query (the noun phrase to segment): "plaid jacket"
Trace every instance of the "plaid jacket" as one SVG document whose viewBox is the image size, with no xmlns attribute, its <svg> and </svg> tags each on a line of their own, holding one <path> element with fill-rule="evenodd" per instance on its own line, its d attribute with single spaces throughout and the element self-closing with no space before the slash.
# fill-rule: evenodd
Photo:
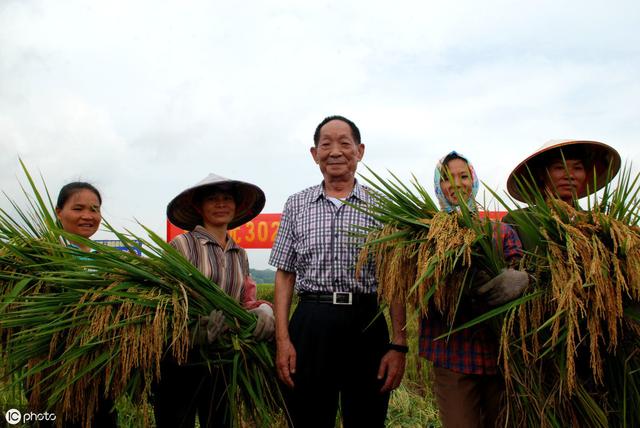
<svg viewBox="0 0 640 428">
<path fill-rule="evenodd" d="M 486 323 L 480 324 L 453 334 L 446 338 L 435 340 L 435 338 L 447 333 L 450 327 L 442 317 L 434 311 L 430 311 L 429 318 L 422 317 L 421 321 L 419 341 L 419 352 L 421 356 L 433 362 L 434 366 L 466 374 L 483 374 L 488 375 L 497 374 L 498 340 Z M 502 223 L 496 223 L 494 239 L 498 242 L 502 242 L 502 249 L 505 260 L 509 261 L 522 255 L 522 245 L 518 236 L 510 225 Z M 456 315 L 456 325 L 462 325 L 478 316 L 470 311 L 459 310 Z"/>
</svg>

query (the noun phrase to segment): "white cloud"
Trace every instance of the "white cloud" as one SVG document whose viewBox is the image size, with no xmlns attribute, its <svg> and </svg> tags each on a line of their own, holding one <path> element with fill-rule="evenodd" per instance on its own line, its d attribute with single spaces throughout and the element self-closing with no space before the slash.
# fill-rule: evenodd
<svg viewBox="0 0 640 428">
<path fill-rule="evenodd" d="M 390 169 L 406 178 L 413 172 L 429 186 L 436 160 L 455 148 L 471 158 L 483 180 L 501 188 L 513 165 L 548 139 L 572 136 L 602 140 L 615 146 L 626 159 L 638 159 L 637 139 L 640 129 L 637 112 L 640 34 L 637 30 L 640 6 L 637 2 L 554 1 L 518 2 L 511 1 L 465 2 L 405 1 L 301 2 L 291 1 L 228 3 L 202 1 L 9 1 L 0 2 L 0 148 L 5 153 L 0 163 L 1 189 L 16 195 L 17 156 L 22 156 L 32 169 L 42 171 L 52 189 L 78 177 L 96 183 L 104 193 L 106 217 L 116 224 L 135 228 L 134 217 L 163 234 L 165 204 L 180 191 L 212 172 L 261 184 L 267 194 L 266 212 L 278 212 L 288 195 L 321 179 L 308 153 L 314 128 L 325 115 L 338 113 L 352 118 L 360 125 L 367 147 L 365 162 L 378 170 Z"/>
</svg>

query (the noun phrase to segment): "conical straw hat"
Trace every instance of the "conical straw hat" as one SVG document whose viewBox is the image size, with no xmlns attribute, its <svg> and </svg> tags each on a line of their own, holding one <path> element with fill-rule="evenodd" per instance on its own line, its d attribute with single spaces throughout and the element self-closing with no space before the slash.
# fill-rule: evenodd
<svg viewBox="0 0 640 428">
<path fill-rule="evenodd" d="M 193 198 L 197 190 L 202 188 L 209 187 L 213 190 L 217 188 L 220 190 L 232 193 L 236 196 L 236 211 L 235 216 L 229 224 L 227 229 L 232 229 L 241 225 L 249 221 L 259 214 L 263 208 L 265 203 L 265 196 L 263 191 L 257 186 L 243 181 L 233 180 L 212 173 L 193 186 L 188 188 L 175 197 L 167 206 L 167 216 L 171 223 L 185 230 L 192 230 L 198 225 L 202 225 L 202 217 L 196 209 Z"/>
<path fill-rule="evenodd" d="M 587 169 L 587 186 L 577 196 L 581 198 L 595 192 L 605 186 L 616 175 L 620 168 L 621 162 L 620 156 L 617 151 L 608 145 L 597 141 L 564 139 L 560 140 L 550 140 L 519 164 L 510 174 L 507 183 L 507 189 L 509 194 L 519 201 L 526 202 L 518 187 L 516 177 L 521 180 L 530 180 L 529 170 L 536 180 L 542 171 L 540 170 L 543 158 L 553 155 L 553 151 L 558 151 L 557 155 L 560 156 L 560 149 L 579 148 L 584 154 L 582 158 Z M 594 189 L 594 181 L 596 184 Z"/>
</svg>

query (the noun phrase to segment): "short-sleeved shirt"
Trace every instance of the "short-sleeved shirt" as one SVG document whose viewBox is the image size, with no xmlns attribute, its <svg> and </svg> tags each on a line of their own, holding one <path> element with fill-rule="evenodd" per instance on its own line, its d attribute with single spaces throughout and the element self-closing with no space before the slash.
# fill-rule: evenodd
<svg viewBox="0 0 640 428">
<path fill-rule="evenodd" d="M 452 334 L 447 338 L 435 339 L 449 332 L 450 327 L 440 315 L 433 310 L 428 318 L 422 317 L 419 340 L 419 352 L 421 356 L 433 362 L 435 367 L 446 368 L 459 373 L 492 375 L 497 373 L 498 357 L 498 339 L 486 323 L 477 325 Z M 498 223 L 494 235 L 494 242 L 502 242 L 502 249 L 505 260 L 509 261 L 522 256 L 522 245 L 513 228 L 503 223 Z M 473 319 L 478 315 L 459 309 L 456 315 L 456 325 L 461 325 Z"/>
<path fill-rule="evenodd" d="M 376 221 L 369 215 L 349 205 L 364 207 L 374 202 L 369 190 L 356 181 L 354 188 L 349 196 L 345 200 L 347 204 L 336 204 L 327 198 L 322 184 L 308 188 L 289 197 L 285 205 L 276 239 L 268 263 L 278 269 L 297 274 L 295 287 L 298 293 L 328 293 L 336 291 L 363 293 L 375 293 L 377 285 L 373 262 L 370 260 L 364 265 L 356 279 L 356 266 L 361 246 L 365 240 L 364 229 L 377 226 Z"/>
<path fill-rule="evenodd" d="M 213 236 L 203 227 L 198 225 L 193 231 L 177 236 L 170 243 L 206 277 L 212 281 L 235 300 L 240 302 L 247 308 L 255 307 L 256 299 L 256 287 L 249 273 L 249 266 L 246 251 L 237 245 L 230 236 L 227 236 L 227 245 L 224 249 Z"/>
</svg>

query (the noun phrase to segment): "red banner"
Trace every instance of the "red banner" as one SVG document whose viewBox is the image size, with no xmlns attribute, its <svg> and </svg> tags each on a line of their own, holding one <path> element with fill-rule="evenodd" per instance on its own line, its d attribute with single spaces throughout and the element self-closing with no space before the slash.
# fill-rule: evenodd
<svg viewBox="0 0 640 428">
<path fill-rule="evenodd" d="M 267 249 L 272 248 L 280 222 L 281 214 L 277 213 L 268 213 L 266 214 L 260 214 L 252 220 L 239 227 L 229 231 L 229 234 L 240 247 L 247 249 Z M 167 219 L 167 241 L 171 241 L 176 236 L 185 232 L 185 231 L 172 224 Z"/>
<path fill-rule="evenodd" d="M 480 211 L 480 217 L 483 218 L 487 216 L 491 219 L 494 220 L 500 220 L 508 213 L 505 211 Z"/>
<path fill-rule="evenodd" d="M 239 246 L 248 249 L 267 249 L 272 248 L 279 225 L 281 217 L 281 213 L 268 213 L 266 214 L 260 214 L 251 221 L 235 229 L 228 231 L 230 235 Z M 167 241 L 171 241 L 176 236 L 185 232 L 171 223 L 167 219 Z M 488 214 L 489 218 L 496 220 L 500 220 L 506 213 L 505 211 L 480 212 L 481 218 Z"/>
</svg>

